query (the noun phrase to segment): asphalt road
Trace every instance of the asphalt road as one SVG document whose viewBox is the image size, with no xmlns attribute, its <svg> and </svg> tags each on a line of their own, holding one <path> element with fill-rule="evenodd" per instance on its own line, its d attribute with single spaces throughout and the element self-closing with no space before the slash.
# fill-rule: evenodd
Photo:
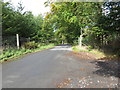
<svg viewBox="0 0 120 90">
<path fill-rule="evenodd" d="M 46 50 L 32 54 L 29 55 L 24 57 L 19 60 L 14 61 L 5 63 L 2 66 L 2 73 L 3 83 L 2 81 L 3 88 L 51 88 L 56 87 L 57 80 L 58 81 L 60 81 L 60 79 L 65 77 L 67 73 L 67 72 L 71 71 L 71 67 L 69 66 L 76 66 L 73 68 L 77 68 L 78 65 L 76 65 L 75 61 L 70 60 L 68 59 L 72 59 L 67 57 L 66 58 L 65 54 L 70 52 L 71 51 L 71 47 L 69 46 L 55 46 L 57 47 L 47 50 Z"/>
<path fill-rule="evenodd" d="M 118 82 L 118 78 L 113 75 L 105 77 L 102 75 L 98 75 L 100 74 L 107 71 L 99 71 L 100 69 L 96 63 L 98 63 L 97 62 L 89 60 L 84 60 L 76 58 L 73 56 L 68 54 L 72 51 L 71 47 L 66 45 L 67 46 L 57 46 L 51 49 L 46 50 L 28 55 L 23 57 L 18 60 L 10 62 L 4 63 L 2 66 L 2 87 L 5 88 L 53 88 L 57 87 L 57 84 L 60 87 L 74 87 L 81 88 L 89 86 L 89 88 L 100 88 L 101 86 L 105 88 L 108 87 L 116 87 L 116 86 Z M 63 85 L 58 84 L 64 81 L 64 79 L 70 79 L 72 80 L 67 86 L 62 84 Z M 105 72 L 104 76 L 106 74 Z"/>
</svg>

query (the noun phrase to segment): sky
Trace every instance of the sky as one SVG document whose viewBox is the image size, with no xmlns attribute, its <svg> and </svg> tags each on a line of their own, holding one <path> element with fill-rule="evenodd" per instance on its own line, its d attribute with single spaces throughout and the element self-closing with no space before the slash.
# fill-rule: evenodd
<svg viewBox="0 0 120 90">
<path fill-rule="evenodd" d="M 45 1 L 48 1 L 46 0 L 4 0 L 6 3 L 6 1 L 10 1 L 13 5 L 15 7 L 17 7 L 19 2 L 23 2 L 22 3 L 25 8 L 24 7 L 24 11 L 32 11 L 32 13 L 36 16 L 39 14 L 45 15 L 45 12 L 49 12 L 50 10 L 50 8 L 49 7 L 45 7 L 44 4 Z"/>
</svg>

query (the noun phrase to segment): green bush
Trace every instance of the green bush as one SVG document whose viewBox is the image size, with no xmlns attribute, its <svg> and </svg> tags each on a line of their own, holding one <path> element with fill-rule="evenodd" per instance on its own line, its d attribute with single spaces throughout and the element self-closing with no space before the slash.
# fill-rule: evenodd
<svg viewBox="0 0 120 90">
<path fill-rule="evenodd" d="M 34 49 L 38 48 L 38 43 L 35 43 L 35 41 L 31 41 L 33 42 L 28 42 L 24 43 L 23 47 L 26 49 Z"/>
</svg>

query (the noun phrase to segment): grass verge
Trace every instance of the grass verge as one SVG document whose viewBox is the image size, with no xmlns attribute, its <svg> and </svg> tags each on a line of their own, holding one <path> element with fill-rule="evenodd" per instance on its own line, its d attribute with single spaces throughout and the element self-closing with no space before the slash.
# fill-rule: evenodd
<svg viewBox="0 0 120 90">
<path fill-rule="evenodd" d="M 95 58 L 97 59 L 107 57 L 104 53 L 96 49 L 90 49 L 86 46 L 81 47 L 77 46 L 73 46 L 72 49 L 73 51 L 80 52 L 86 52 L 94 54 Z"/>
<path fill-rule="evenodd" d="M 17 58 L 21 56 L 26 54 L 31 53 L 37 52 L 43 50 L 54 47 L 56 45 L 52 44 L 48 44 L 50 45 L 40 46 L 39 48 L 33 49 L 23 49 L 25 48 L 21 49 L 17 50 L 19 49 L 8 49 L 7 51 L 3 51 L 1 55 L 0 56 L 0 63 L 3 63 L 5 61 L 14 60 L 14 58 Z"/>
</svg>

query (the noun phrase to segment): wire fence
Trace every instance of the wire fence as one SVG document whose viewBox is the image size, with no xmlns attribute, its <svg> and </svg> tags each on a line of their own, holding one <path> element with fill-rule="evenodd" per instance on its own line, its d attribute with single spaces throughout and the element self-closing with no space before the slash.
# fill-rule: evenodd
<svg viewBox="0 0 120 90">
<path fill-rule="evenodd" d="M 17 48 L 17 39 L 16 35 L 12 36 L 2 36 L 2 49 L 15 48 Z M 25 43 L 31 41 L 30 38 L 23 37 L 19 36 L 19 43 L 20 47 Z"/>
</svg>

